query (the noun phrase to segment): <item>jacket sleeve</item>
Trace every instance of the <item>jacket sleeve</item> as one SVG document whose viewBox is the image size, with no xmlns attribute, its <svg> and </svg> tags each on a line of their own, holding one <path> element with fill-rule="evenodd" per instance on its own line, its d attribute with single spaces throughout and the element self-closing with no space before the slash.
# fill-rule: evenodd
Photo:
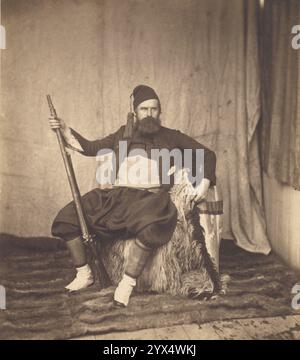
<svg viewBox="0 0 300 360">
<path fill-rule="evenodd" d="M 191 137 L 183 133 L 178 130 L 175 130 L 175 134 L 176 144 L 181 150 L 188 149 L 196 150 L 197 149 L 204 149 L 204 170 L 203 177 L 211 181 L 211 186 L 216 185 L 216 156 L 215 152 L 214 152 L 203 145 Z"/>
<path fill-rule="evenodd" d="M 115 132 L 101 139 L 94 140 L 92 141 L 88 140 L 82 136 L 77 132 L 74 129 L 70 128 L 70 132 L 67 138 L 65 137 L 68 147 L 81 153 L 86 156 L 96 156 L 99 150 L 104 149 L 113 149 L 115 141 L 115 138 L 120 131 L 121 131 L 122 127 Z"/>
</svg>

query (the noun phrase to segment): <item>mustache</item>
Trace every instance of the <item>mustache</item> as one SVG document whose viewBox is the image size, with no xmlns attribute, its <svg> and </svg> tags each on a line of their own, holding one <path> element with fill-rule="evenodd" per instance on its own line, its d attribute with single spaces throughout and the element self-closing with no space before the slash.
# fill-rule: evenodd
<svg viewBox="0 0 300 360">
<path fill-rule="evenodd" d="M 156 122 L 160 119 L 155 118 L 151 116 L 148 116 L 144 118 L 139 121 L 150 121 L 148 120 L 155 122 Z"/>
</svg>

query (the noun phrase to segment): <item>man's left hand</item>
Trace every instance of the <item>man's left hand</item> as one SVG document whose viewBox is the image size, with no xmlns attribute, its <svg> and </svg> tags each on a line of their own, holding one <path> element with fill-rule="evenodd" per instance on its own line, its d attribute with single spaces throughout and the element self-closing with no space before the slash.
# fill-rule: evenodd
<svg viewBox="0 0 300 360">
<path fill-rule="evenodd" d="M 206 196 L 208 192 L 210 185 L 210 180 L 203 178 L 201 182 L 195 189 L 195 194 L 192 199 L 192 202 L 194 202 L 197 204 L 203 200 Z"/>
</svg>

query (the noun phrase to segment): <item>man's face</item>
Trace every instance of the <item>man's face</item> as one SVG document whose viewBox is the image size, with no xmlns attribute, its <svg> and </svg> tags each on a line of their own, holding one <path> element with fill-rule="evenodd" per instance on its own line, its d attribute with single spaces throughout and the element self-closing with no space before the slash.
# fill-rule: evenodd
<svg viewBox="0 0 300 360">
<path fill-rule="evenodd" d="M 135 111 L 136 114 L 138 127 L 140 132 L 147 135 L 158 133 L 160 129 L 160 117 L 159 119 L 160 112 L 160 108 L 159 103 L 157 99 L 151 99 L 145 101 L 138 105 Z"/>
<path fill-rule="evenodd" d="M 157 99 L 149 99 L 139 104 L 135 110 L 136 116 L 137 116 L 137 120 L 141 120 L 147 117 L 151 117 L 155 119 L 158 119 L 160 112 L 159 104 Z"/>
</svg>

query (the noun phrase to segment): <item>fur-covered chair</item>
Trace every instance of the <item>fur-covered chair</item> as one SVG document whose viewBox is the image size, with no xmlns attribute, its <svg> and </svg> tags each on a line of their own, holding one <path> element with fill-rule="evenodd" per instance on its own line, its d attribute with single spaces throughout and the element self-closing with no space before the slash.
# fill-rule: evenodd
<svg viewBox="0 0 300 360">
<path fill-rule="evenodd" d="M 172 199 L 178 210 L 178 219 L 176 229 L 170 242 L 156 250 L 137 282 L 136 291 L 141 292 L 149 291 L 156 292 L 167 292 L 174 295 L 179 294 L 197 298 L 204 297 L 220 292 L 222 287 L 218 271 L 219 267 L 219 259 L 218 255 L 221 229 L 220 218 L 222 211 L 222 203 L 216 195 L 216 187 L 211 188 L 205 200 L 197 206 L 193 205 L 190 194 L 192 189 L 185 170 L 177 172 L 175 184 L 170 191 Z M 134 239 L 122 240 L 117 239 L 101 248 L 101 254 L 102 260 L 112 281 L 116 285 L 122 277 L 130 243 Z"/>
</svg>

